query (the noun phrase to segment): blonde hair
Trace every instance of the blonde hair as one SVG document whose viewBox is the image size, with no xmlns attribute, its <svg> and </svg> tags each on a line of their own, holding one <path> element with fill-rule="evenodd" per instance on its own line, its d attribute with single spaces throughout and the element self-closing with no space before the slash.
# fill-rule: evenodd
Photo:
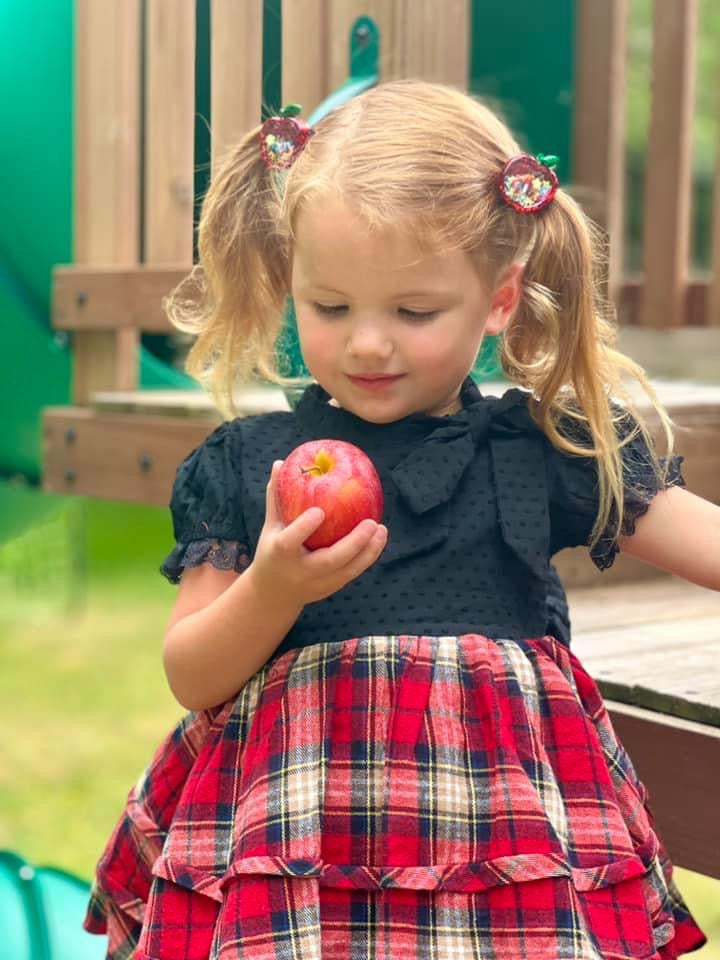
<svg viewBox="0 0 720 960">
<path fill-rule="evenodd" d="M 282 183 L 262 164 L 257 129 L 250 132 L 225 158 L 204 199 L 199 228 L 199 265 L 165 302 L 169 317 L 179 329 L 197 335 L 187 360 L 187 371 L 207 386 L 223 413 L 233 415 L 232 393 L 235 382 L 253 375 L 283 383 L 276 362 L 276 345 L 289 292 L 293 230 L 302 206 L 334 192 L 374 229 L 406 228 L 430 247 L 467 251 L 491 289 L 510 264 L 523 263 L 521 302 L 502 340 L 501 362 L 507 377 L 534 394 L 533 417 L 555 447 L 568 453 L 598 458 L 599 510 L 591 540 L 594 544 L 613 517 L 617 534 L 623 510 L 622 446 L 641 433 L 653 449 L 648 429 L 622 382 L 623 374 L 636 379 L 657 411 L 670 451 L 673 443 L 670 422 L 638 364 L 616 350 L 613 311 L 602 293 L 603 245 L 596 229 L 568 193 L 560 188 L 550 206 L 538 215 L 521 215 L 501 202 L 496 185 L 503 165 L 521 149 L 501 119 L 474 98 L 444 85 L 404 79 L 377 86 L 324 117 Z M 628 432 L 625 411 L 610 400 L 617 397 L 637 421 Z M 661 483 L 663 468 L 654 456 L 653 466 Z"/>
</svg>

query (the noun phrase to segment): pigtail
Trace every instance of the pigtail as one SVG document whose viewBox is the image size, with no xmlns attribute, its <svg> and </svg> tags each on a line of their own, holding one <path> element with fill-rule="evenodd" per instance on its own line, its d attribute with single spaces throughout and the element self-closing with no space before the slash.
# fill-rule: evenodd
<svg viewBox="0 0 720 960">
<path fill-rule="evenodd" d="M 534 220 L 530 254 L 524 268 L 522 301 L 503 342 L 502 362 L 508 376 L 532 390 L 538 401 L 535 411 L 538 424 L 557 448 L 574 454 L 598 458 L 599 510 L 590 540 L 593 546 L 610 523 L 619 533 L 618 518 L 623 516 L 624 489 L 628 481 L 623 472 L 622 448 L 641 433 L 651 451 L 655 450 L 646 421 L 638 412 L 624 384 L 623 375 L 634 377 L 645 391 L 657 413 L 665 435 L 668 455 L 672 449 L 672 425 L 640 366 L 617 350 L 613 308 L 603 294 L 603 240 L 599 231 L 569 195 L 559 190 L 553 202 Z M 665 469 L 653 452 L 652 466 L 660 486 L 665 486 Z"/>
<path fill-rule="evenodd" d="M 196 337 L 186 361 L 186 371 L 209 389 L 214 401 L 225 416 L 234 416 L 233 390 L 237 382 L 255 376 L 278 382 L 274 359 L 275 345 L 281 329 L 285 299 L 289 288 L 288 247 L 279 216 L 279 190 L 261 157 L 258 127 L 250 132 L 223 160 L 214 176 L 203 202 L 198 235 L 199 262 L 188 277 L 163 301 L 166 314 L 177 328 Z"/>
</svg>

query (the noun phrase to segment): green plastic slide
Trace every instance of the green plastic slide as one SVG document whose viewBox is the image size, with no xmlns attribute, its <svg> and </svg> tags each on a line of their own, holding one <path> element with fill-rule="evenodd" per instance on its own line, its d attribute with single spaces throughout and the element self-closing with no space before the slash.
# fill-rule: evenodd
<svg viewBox="0 0 720 960">
<path fill-rule="evenodd" d="M 57 868 L 32 866 L 16 853 L 0 850 L 0 902 L 2 914 L 0 955 L 8 960 L 102 960 L 106 953 L 106 938 L 89 934 L 81 927 L 88 901 L 89 885 L 79 878 Z"/>
</svg>

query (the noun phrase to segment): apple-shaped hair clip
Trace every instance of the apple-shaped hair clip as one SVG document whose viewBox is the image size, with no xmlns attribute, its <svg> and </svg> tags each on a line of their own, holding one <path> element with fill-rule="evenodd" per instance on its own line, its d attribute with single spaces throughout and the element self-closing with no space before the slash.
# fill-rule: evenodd
<svg viewBox="0 0 720 960">
<path fill-rule="evenodd" d="M 558 187 L 558 179 L 554 169 L 558 162 L 558 156 L 538 154 L 536 158 L 527 154 L 521 154 L 511 158 L 505 165 L 500 176 L 499 191 L 505 203 L 522 214 L 534 214 L 546 208 L 552 200 Z"/>
<path fill-rule="evenodd" d="M 271 116 L 264 121 L 259 134 L 261 155 L 266 166 L 271 169 L 282 169 L 290 167 L 302 150 L 314 131 L 302 120 L 298 118 L 303 108 L 298 104 L 290 104 L 280 110 L 279 115 Z"/>
</svg>

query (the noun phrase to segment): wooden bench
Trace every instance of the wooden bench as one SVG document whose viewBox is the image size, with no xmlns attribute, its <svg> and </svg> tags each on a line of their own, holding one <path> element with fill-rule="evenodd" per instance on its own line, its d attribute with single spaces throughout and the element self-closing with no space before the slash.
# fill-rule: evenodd
<svg viewBox="0 0 720 960">
<path fill-rule="evenodd" d="M 572 626 L 572 648 L 603 691 L 616 730 L 648 790 L 659 829 L 673 859 L 686 868 L 720 879 L 720 697 L 720 594 L 666 575 L 645 581 L 574 589 L 568 592 Z"/>
</svg>

